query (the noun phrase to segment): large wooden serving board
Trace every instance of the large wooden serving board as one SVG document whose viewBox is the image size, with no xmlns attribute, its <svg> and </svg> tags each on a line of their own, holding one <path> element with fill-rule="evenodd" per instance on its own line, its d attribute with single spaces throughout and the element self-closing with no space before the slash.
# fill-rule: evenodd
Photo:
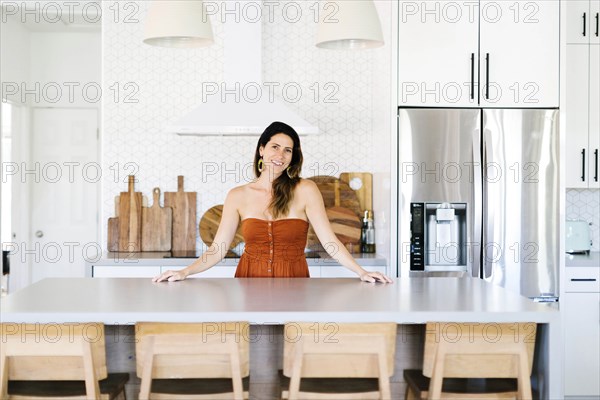
<svg viewBox="0 0 600 400">
<path fill-rule="evenodd" d="M 358 200 L 355 193 L 346 183 L 342 182 L 336 178 L 327 176 L 319 176 L 309 179 L 314 180 L 323 196 L 325 206 L 328 219 L 337 238 L 349 249 L 358 252 L 361 232 L 360 207 Z M 319 251 L 324 250 L 311 225 L 309 229 L 307 241 L 307 247 L 312 250 Z"/>
<path fill-rule="evenodd" d="M 121 192 L 119 200 L 119 215 L 118 219 L 119 233 L 119 251 L 125 251 L 132 252 L 141 251 L 141 221 L 142 193 L 134 191 L 135 176 L 131 175 L 128 182 L 128 192 Z"/>
<path fill-rule="evenodd" d="M 173 211 L 172 238 L 172 251 L 191 251 L 195 250 L 196 244 L 196 192 L 184 192 L 184 176 L 178 176 L 178 192 L 165 192 L 165 207 L 171 207 Z"/>
<path fill-rule="evenodd" d="M 340 181 L 348 184 L 351 189 L 355 191 L 361 210 L 361 216 L 364 215 L 364 211 L 373 209 L 372 203 L 373 177 L 371 173 L 359 172 L 345 172 L 340 174 Z"/>
<path fill-rule="evenodd" d="M 171 207 L 160 207 L 160 188 L 154 188 L 153 193 L 153 203 L 152 207 L 142 207 L 142 251 L 170 251 L 172 240 L 172 221 L 173 211 Z"/>
<path fill-rule="evenodd" d="M 362 210 L 357 196 L 354 190 L 353 191 L 347 183 L 339 180 L 338 178 L 330 176 L 325 176 L 321 175 L 308 178 L 316 183 L 322 195 L 325 207 L 332 207 L 336 206 L 335 202 L 336 198 L 336 183 L 338 186 L 339 206 L 350 209 L 360 217 Z"/>
</svg>

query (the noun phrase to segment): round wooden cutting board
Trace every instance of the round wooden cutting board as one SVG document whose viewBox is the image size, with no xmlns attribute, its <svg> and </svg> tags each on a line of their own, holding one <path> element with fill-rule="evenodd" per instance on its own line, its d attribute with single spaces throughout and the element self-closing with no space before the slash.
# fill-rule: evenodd
<svg viewBox="0 0 600 400">
<path fill-rule="evenodd" d="M 209 247 L 213 242 L 219 226 L 222 217 L 223 205 L 218 205 L 212 207 L 204 213 L 200 221 L 199 228 L 201 240 Z M 241 223 L 240 223 L 229 249 L 233 249 L 245 240 L 244 239 L 241 233 Z"/>
</svg>

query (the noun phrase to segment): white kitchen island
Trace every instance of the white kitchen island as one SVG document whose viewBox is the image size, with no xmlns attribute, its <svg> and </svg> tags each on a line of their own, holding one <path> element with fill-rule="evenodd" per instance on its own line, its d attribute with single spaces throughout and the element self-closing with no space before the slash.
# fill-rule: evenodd
<svg viewBox="0 0 600 400">
<path fill-rule="evenodd" d="M 0 321 L 5 322 L 51 323 L 101 321 L 118 332 L 138 321 L 185 322 L 214 321 L 250 321 L 255 327 L 278 326 L 288 321 L 341 322 L 368 322 L 393 321 L 400 325 L 423 324 L 429 321 L 441 321 L 490 323 L 511 322 L 534 322 L 538 324 L 538 330 L 533 377 L 543 399 L 562 398 L 562 355 L 560 341 L 560 319 L 558 309 L 546 304 L 539 304 L 479 279 L 463 278 L 401 278 L 390 284 L 372 284 L 349 278 L 315 279 L 300 278 L 202 279 L 191 279 L 180 282 L 155 283 L 143 278 L 48 278 L 2 299 Z M 279 363 L 280 354 L 274 354 L 272 349 L 251 353 L 251 378 L 258 377 L 262 374 L 252 369 L 257 363 L 252 358 L 266 357 L 266 363 Z M 124 370 L 127 360 L 116 361 L 111 367 L 111 339 L 107 336 L 109 370 Z M 400 365 L 397 361 L 395 376 L 401 376 L 406 363 Z M 403 347 L 398 345 L 396 360 L 404 358 Z M 113 340 L 127 347 L 126 341 Z M 129 331 L 129 348 L 133 346 Z M 399 338 L 400 343 L 407 338 Z"/>
</svg>

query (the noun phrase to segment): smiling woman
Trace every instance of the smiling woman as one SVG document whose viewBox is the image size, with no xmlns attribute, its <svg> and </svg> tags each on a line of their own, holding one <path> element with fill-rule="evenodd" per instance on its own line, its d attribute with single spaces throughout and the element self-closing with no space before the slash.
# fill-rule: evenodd
<svg viewBox="0 0 600 400">
<path fill-rule="evenodd" d="M 254 156 L 254 171 L 257 178 L 252 182 L 232 189 L 226 197 L 221 221 L 213 243 L 204 254 L 188 267 L 179 271 L 167 271 L 153 279 L 154 282 L 183 280 L 189 275 L 205 271 L 221 261 L 225 253 L 220 249 L 228 249 L 240 222 L 246 245 L 236 271 L 236 277 L 310 277 L 304 253 L 310 222 L 318 238 L 327 250 L 330 256 L 355 273 L 365 282 L 391 282 L 390 278 L 378 272 L 368 272 L 359 266 L 335 235 L 329 222 L 322 197 L 315 183 L 299 177 L 303 160 L 299 136 L 291 126 L 281 122 L 274 122 L 268 126 L 259 139 Z"/>
</svg>

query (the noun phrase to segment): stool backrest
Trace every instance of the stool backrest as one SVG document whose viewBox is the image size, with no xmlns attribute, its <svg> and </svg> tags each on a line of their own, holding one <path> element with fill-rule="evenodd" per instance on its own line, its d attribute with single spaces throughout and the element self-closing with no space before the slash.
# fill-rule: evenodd
<svg viewBox="0 0 600 400">
<path fill-rule="evenodd" d="M 387 376 L 393 376 L 397 326 L 395 323 L 318 323 L 290 322 L 285 324 L 284 331 L 284 375 L 292 377 L 295 358 L 302 357 L 302 367 L 301 376 L 306 378 L 313 377 L 329 378 L 340 377 L 354 378 L 359 377 L 376 378 L 380 377 L 379 351 L 384 355 L 385 367 Z"/>
<path fill-rule="evenodd" d="M 20 324 L 2 323 L 0 327 L 0 389 L 0 398 L 7 398 L 8 380 L 54 380 L 58 381 L 67 380 L 84 380 L 88 398 L 99 398 L 100 394 L 98 380 L 105 378 L 107 374 L 106 370 L 104 340 L 104 325 L 99 323 L 73 324 Z"/>
<path fill-rule="evenodd" d="M 249 324 L 244 322 L 184 323 L 165 323 L 141 322 L 136 324 L 136 368 L 138 377 L 142 378 L 148 355 L 153 354 L 151 377 L 154 379 L 195 378 L 232 378 L 232 357 L 239 359 L 239 372 L 242 378 L 249 375 Z"/>
<path fill-rule="evenodd" d="M 8 380 L 82 380 L 84 376 L 84 368 L 81 353 L 71 356 L 64 353 L 52 353 L 59 349 L 64 348 L 79 338 L 90 344 L 93 356 L 93 362 L 96 377 L 101 380 L 107 377 L 104 324 L 100 323 L 55 323 L 43 324 L 1 323 L 0 328 L 0 346 L 8 348 L 22 344 L 31 350 L 31 354 L 15 356 L 11 359 Z"/>
<path fill-rule="evenodd" d="M 436 356 L 441 349 L 446 353 L 442 376 L 449 378 L 516 378 L 519 374 L 518 353 L 522 346 L 527 355 L 527 362 L 529 375 L 531 374 L 537 327 L 535 323 L 469 323 L 431 322 L 426 325 L 426 335 L 423 366 L 423 376 L 432 377 Z"/>
</svg>

